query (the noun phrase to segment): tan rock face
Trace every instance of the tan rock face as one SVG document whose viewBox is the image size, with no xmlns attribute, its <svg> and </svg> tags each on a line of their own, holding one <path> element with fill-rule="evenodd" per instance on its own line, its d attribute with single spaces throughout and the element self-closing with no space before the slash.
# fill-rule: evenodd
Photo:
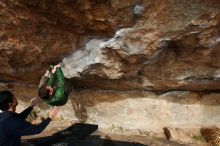
<svg viewBox="0 0 220 146">
<path fill-rule="evenodd" d="M 61 121 L 82 122 L 99 125 L 100 130 L 110 133 L 135 134 L 163 133 L 163 129 L 164 127 L 185 129 L 187 131 L 197 131 L 202 127 L 207 127 L 215 125 L 219 125 L 220 117 L 220 101 L 218 92 L 201 92 L 179 91 L 172 91 L 160 94 L 146 91 L 128 91 L 94 90 L 88 89 L 90 90 L 74 91 L 70 94 L 68 103 L 65 106 L 59 107 L 60 112 L 57 119 Z M 27 107 L 30 100 L 26 99 L 37 96 L 36 87 L 9 86 L 11 87 L 3 87 L 8 88 L 16 95 L 19 100 L 19 105 L 17 109 L 18 111 L 22 111 L 26 107 Z M 40 115 L 47 116 L 46 112 L 50 107 L 43 103 L 39 105 Z M 1 89 L 3 89 L 0 85 Z"/>
<path fill-rule="evenodd" d="M 165 127 L 164 129 L 164 133 L 166 136 L 166 138 L 172 141 L 178 141 L 184 143 L 192 143 L 192 139 L 190 139 L 189 135 L 188 135 L 182 131 L 183 130 L 177 128 L 173 128 Z"/>
<path fill-rule="evenodd" d="M 54 1 L 48 0 L 36 0 L 32 1 L 24 0 L 18 0 L 14 1 L 0 1 L 1 11 L 1 40 L 0 44 L 1 48 L 1 67 L 0 76 L 1 80 L 26 83 L 27 82 L 37 84 L 40 76 L 51 63 L 57 63 L 63 59 L 63 68 L 66 77 L 76 79 L 80 84 L 95 88 L 128 90 L 132 89 L 167 90 L 173 90 L 177 89 L 186 90 L 210 90 L 219 89 L 219 16 L 219 4 L 217 0 L 203 1 L 204 0 L 192 1 L 174 1 L 176 0 L 144 1 L 129 0 L 127 1 L 92 1 L 86 0 L 80 1 L 58 0 Z"/>
<path fill-rule="evenodd" d="M 113 32 L 115 28 L 129 26 L 133 19 L 131 13 L 127 13 L 123 16 L 128 16 L 123 20 L 118 18 L 123 14 L 117 14 L 118 11 L 114 11 L 109 3 L 104 1 L 69 1 L 65 0 L 61 1 L 41 0 L 35 0 L 31 1 L 27 0 L 8 1 L 4 0 L 0 2 L 1 12 L 0 29 L 0 66 L 1 64 L 0 77 L 2 81 L 24 82 L 30 82 L 36 84 L 38 81 L 40 76 L 51 63 L 58 63 L 65 56 L 81 46 L 85 37 L 90 35 L 101 36 L 107 36 Z"/>
<path fill-rule="evenodd" d="M 123 91 L 106 91 L 88 90 L 84 90 L 78 94 L 74 94 L 79 98 L 81 103 L 86 107 L 87 117 L 87 122 L 98 123 L 99 127 L 105 129 L 112 128 L 135 129 L 139 129 L 145 131 L 153 131 L 158 133 L 163 131 L 163 127 L 180 127 L 188 129 L 192 128 L 197 128 L 210 125 L 219 123 L 219 99 L 218 101 L 219 93 L 206 93 L 200 94 L 195 92 L 183 91 L 173 91 L 162 94 L 156 94 L 152 92 L 134 91 L 125 92 Z"/>
<path fill-rule="evenodd" d="M 81 51 L 81 50 L 74 52 L 73 56 L 68 57 L 63 60 L 63 69 L 64 75 L 68 78 L 78 77 L 79 78 L 90 78 L 94 77 L 102 79 L 119 79 L 125 77 L 129 77 L 136 74 L 138 70 L 140 70 L 141 65 L 146 63 L 144 62 L 149 59 L 157 55 L 158 55 L 161 50 L 156 47 L 157 44 L 158 32 L 149 30 L 141 29 L 131 29 L 123 29 L 117 32 L 114 38 L 110 39 L 109 41 L 97 40 L 94 39 L 89 41 L 86 45 L 85 50 Z"/>
<path fill-rule="evenodd" d="M 68 104 L 62 108 L 64 119 L 77 120 L 97 124 L 104 129 L 118 128 L 129 129 L 139 129 L 146 131 L 163 132 L 163 127 L 184 127 L 191 128 L 197 126 L 219 124 L 219 110 L 218 101 L 219 93 L 215 93 L 220 89 L 220 0 L 157 0 L 153 1 L 129 0 L 0 0 L 0 81 L 10 84 L 4 87 L 10 89 L 11 82 L 18 85 L 23 85 L 22 89 L 13 87 L 14 92 L 22 103 L 23 107 L 32 96 L 36 96 L 37 87 L 40 77 L 50 64 L 61 62 L 65 77 L 70 79 L 79 92 L 74 92 Z M 30 83 L 34 87 L 29 92 Z M 46 105 L 40 105 L 44 111 Z"/>
<path fill-rule="evenodd" d="M 219 48 L 220 44 L 219 38 L 220 15 L 216 14 L 210 15 L 203 15 L 187 25 L 182 29 L 178 31 L 174 31 L 173 34 L 162 33 L 160 30 L 154 30 L 142 28 L 132 28 L 122 29 L 116 32 L 116 35 L 111 39 L 106 41 L 102 40 L 90 40 L 86 45 L 85 49 L 74 52 L 72 56 L 68 57 L 63 60 L 63 67 L 64 73 L 67 78 L 76 78 L 81 81 L 86 81 L 83 83 L 90 87 L 125 90 L 133 89 L 162 90 L 216 90 L 220 88 L 219 75 L 219 67 L 218 63 L 220 60 Z M 98 82 L 93 82 L 98 80 Z"/>
</svg>

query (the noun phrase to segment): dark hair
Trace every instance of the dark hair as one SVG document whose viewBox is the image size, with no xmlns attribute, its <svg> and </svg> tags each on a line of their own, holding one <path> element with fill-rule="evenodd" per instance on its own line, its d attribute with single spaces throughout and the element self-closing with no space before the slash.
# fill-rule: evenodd
<svg viewBox="0 0 220 146">
<path fill-rule="evenodd" d="M 10 91 L 4 90 L 6 91 L 1 91 L 0 94 L 0 110 L 5 111 L 7 111 L 9 108 L 9 103 L 13 103 L 13 96 L 14 96 Z"/>
<path fill-rule="evenodd" d="M 39 97 L 43 99 L 47 99 L 50 98 L 48 89 L 47 89 L 45 85 L 44 85 L 40 87 L 38 91 L 38 93 Z"/>
</svg>

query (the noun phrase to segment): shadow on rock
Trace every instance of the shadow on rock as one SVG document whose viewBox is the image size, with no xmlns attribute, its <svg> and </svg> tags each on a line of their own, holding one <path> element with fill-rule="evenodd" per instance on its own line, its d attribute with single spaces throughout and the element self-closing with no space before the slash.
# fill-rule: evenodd
<svg viewBox="0 0 220 146">
<path fill-rule="evenodd" d="M 77 123 L 62 131 L 56 133 L 51 136 L 44 137 L 40 138 L 31 139 L 27 140 L 28 142 L 29 143 L 35 146 L 48 145 L 46 146 L 54 145 L 63 141 L 65 141 L 69 138 L 71 138 L 72 141 L 79 141 L 84 139 L 94 132 L 98 129 L 98 125 L 85 124 L 81 123 Z"/>
<path fill-rule="evenodd" d="M 90 135 L 98 129 L 98 125 L 85 124 L 81 123 L 77 123 L 64 130 L 54 134 L 51 136 L 39 138 L 25 140 L 28 144 L 24 145 L 34 146 L 144 146 L 144 145 L 137 143 L 130 142 L 116 141 L 111 140 L 111 138 L 110 137 L 106 137 L 106 139 L 102 139 L 100 136 L 96 135 Z"/>
<path fill-rule="evenodd" d="M 86 121 L 88 116 L 87 115 L 87 111 L 85 106 L 84 103 L 81 102 L 79 98 L 80 97 L 75 97 L 71 99 L 72 106 L 74 110 L 75 114 L 75 115 L 79 121 L 80 122 L 84 122 Z"/>
</svg>

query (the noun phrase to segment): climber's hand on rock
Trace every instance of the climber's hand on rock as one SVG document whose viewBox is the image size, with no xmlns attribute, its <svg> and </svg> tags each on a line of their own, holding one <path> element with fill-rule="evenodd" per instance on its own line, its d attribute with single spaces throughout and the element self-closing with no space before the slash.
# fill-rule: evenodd
<svg viewBox="0 0 220 146">
<path fill-rule="evenodd" d="M 52 73 L 55 73 L 57 68 L 61 67 L 60 63 L 56 64 L 58 65 L 55 65 L 52 71 Z"/>
<path fill-rule="evenodd" d="M 56 67 L 55 67 L 52 69 L 52 73 L 55 73 L 56 71 Z"/>
<path fill-rule="evenodd" d="M 55 105 L 55 107 L 51 108 L 48 113 L 48 117 L 52 119 L 53 118 L 58 114 L 58 109 Z"/>
<path fill-rule="evenodd" d="M 59 62 L 58 64 L 53 67 L 57 68 L 62 66 L 61 65 Z"/>
</svg>

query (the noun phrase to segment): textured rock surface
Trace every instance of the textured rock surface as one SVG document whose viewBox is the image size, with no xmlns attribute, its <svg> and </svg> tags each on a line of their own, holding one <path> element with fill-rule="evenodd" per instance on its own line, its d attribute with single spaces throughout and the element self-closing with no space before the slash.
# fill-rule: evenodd
<svg viewBox="0 0 220 146">
<path fill-rule="evenodd" d="M 87 90 L 83 90 L 81 91 L 75 91 L 71 93 L 68 104 L 60 108 L 60 114 L 57 119 L 72 121 L 73 122 L 84 122 L 92 124 L 98 124 L 100 129 L 108 133 L 136 134 L 135 135 L 150 133 L 150 132 L 157 133 L 163 133 L 163 128 L 165 127 L 185 129 L 189 131 L 195 129 L 208 126 L 216 125 L 220 124 L 220 105 L 219 93 L 205 92 L 174 91 L 158 94 L 153 92 L 141 91 L 119 91 Z M 9 86 L 4 88 L 8 88 L 19 98 L 20 105 L 17 110 L 20 111 L 28 105 L 27 99 L 31 97 L 36 97 L 37 95 L 35 87 L 29 87 Z M 50 107 L 42 103 L 40 106 L 41 111 L 40 115 L 45 116 L 45 111 Z"/>
<path fill-rule="evenodd" d="M 0 81 L 4 83 L 4 88 L 12 89 L 22 104 L 19 109 L 23 108 L 32 96 L 36 96 L 37 84 L 42 74 L 51 63 L 62 62 L 62 68 L 66 77 L 72 80 L 77 90 L 71 94 L 69 103 L 61 109 L 62 113 L 60 117 L 74 121 L 82 121 L 99 125 L 101 129 L 105 129 L 114 133 L 127 129 L 162 133 L 164 127 L 191 129 L 209 125 L 218 125 L 220 121 L 219 112 L 220 66 L 220 5 L 219 0 L 157 0 L 153 1 L 139 0 L 14 0 L 0 0 Z M 45 111 L 48 107 L 44 104 L 40 107 Z"/>
<path fill-rule="evenodd" d="M 81 83 L 91 87 L 110 89 L 123 89 L 182 90 L 210 90 L 219 89 L 219 41 L 219 22 L 220 20 L 219 11 L 220 3 L 216 0 L 203 1 L 205 0 L 187 1 L 166 0 L 148 1 L 128 0 L 124 1 L 112 0 L 105 1 L 87 0 L 78 1 L 60 0 L 50 1 L 36 0 L 32 1 L 24 0 L 4 0 L 0 1 L 1 11 L 1 19 L 0 23 L 1 29 L 0 55 L 1 63 L 0 79 L 4 81 L 37 83 L 41 75 L 50 63 L 56 63 L 69 54 L 74 53 L 63 60 L 64 68 L 66 77 L 77 79 Z"/>
<path fill-rule="evenodd" d="M 182 91 L 173 91 L 158 95 L 152 92 L 134 91 L 125 92 L 103 91 L 99 91 L 87 90 L 79 93 L 79 95 L 75 94 L 81 101 L 86 108 L 87 114 L 87 122 L 98 123 L 99 126 L 100 124 L 100 128 L 107 129 L 115 128 L 116 130 L 121 128 L 124 129 L 137 129 L 145 131 L 152 131 L 160 133 L 163 131 L 163 127 L 169 126 L 172 127 L 180 127 L 188 129 L 191 128 L 198 128 L 201 126 L 208 126 L 212 124 L 219 124 L 220 117 L 219 116 L 219 93 L 209 93 L 199 94 L 194 92 Z"/>
<path fill-rule="evenodd" d="M 122 29 L 116 33 L 115 37 L 105 42 L 102 40 L 98 40 L 94 39 L 89 41 L 86 45 L 85 49 L 82 51 L 80 50 L 75 52 L 72 56 L 68 57 L 63 60 L 64 67 L 63 68 L 64 74 L 67 78 L 82 77 L 87 78 L 114 79 L 119 79 L 125 77 L 129 77 L 136 74 L 140 69 L 141 65 L 145 63 L 148 58 L 152 58 L 157 55 L 158 55 L 161 50 L 156 47 L 158 39 L 158 33 L 154 31 L 149 33 L 150 30 L 138 29 L 127 29 Z"/>
<path fill-rule="evenodd" d="M 189 135 L 182 130 L 177 128 L 173 128 L 165 127 L 164 129 L 164 133 L 167 139 L 171 140 L 172 141 L 177 141 L 185 143 L 192 143 L 192 139 L 190 139 Z"/>
<path fill-rule="evenodd" d="M 72 56 L 68 57 L 63 60 L 63 68 L 66 78 L 76 78 L 81 81 L 84 80 L 86 85 L 90 87 L 93 87 L 118 90 L 140 89 L 151 90 L 216 90 L 220 88 L 219 65 L 220 57 L 219 46 L 220 48 L 219 38 L 220 14 L 213 14 L 207 15 L 203 14 L 198 18 L 177 31 L 169 32 L 163 32 L 159 29 L 148 29 L 148 24 L 141 28 L 128 28 L 117 31 L 115 37 L 107 41 L 101 40 L 91 40 L 86 44 L 85 49 L 74 52 Z"/>
<path fill-rule="evenodd" d="M 105 37 L 113 33 L 115 28 L 130 26 L 133 20 L 132 12 L 127 12 L 127 5 L 121 7 L 122 10 L 114 10 L 108 1 L 101 1 L 77 0 L 79 1 L 57 0 L 35 0 L 31 1 L 27 0 L 0 0 L 0 19 L 0 62 L 1 67 L 0 74 L 0 79 L 4 81 L 20 82 L 24 83 L 29 82 L 36 84 L 38 81 L 40 76 L 51 63 L 56 63 L 62 60 L 63 57 L 82 45 L 83 41 L 93 36 Z M 117 4 L 114 4 L 115 9 L 117 8 Z M 122 13 L 125 18 L 121 19 Z"/>
</svg>

